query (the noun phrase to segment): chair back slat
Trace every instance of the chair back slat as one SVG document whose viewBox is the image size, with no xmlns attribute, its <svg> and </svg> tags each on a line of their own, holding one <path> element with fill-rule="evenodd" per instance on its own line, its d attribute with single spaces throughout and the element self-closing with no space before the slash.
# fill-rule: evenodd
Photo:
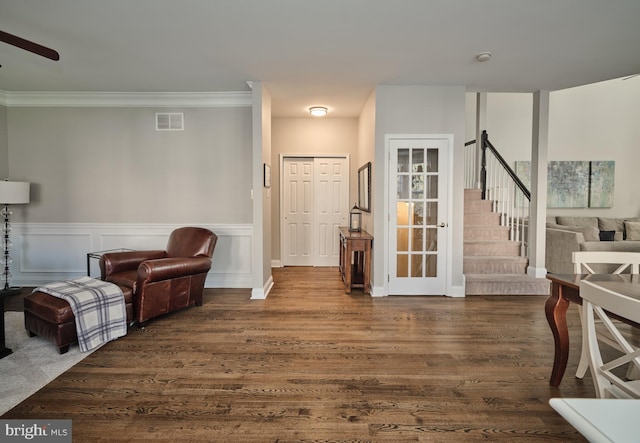
<svg viewBox="0 0 640 443">
<path fill-rule="evenodd" d="M 594 270 L 593 266 L 597 264 L 600 265 L 619 265 L 615 270 L 607 273 L 618 274 L 625 272 L 638 275 L 640 267 L 640 252 L 612 251 L 578 251 L 572 253 L 572 259 L 574 266 L 574 273 L 579 274 L 585 273 L 592 274 L 599 273 Z"/>
<path fill-rule="evenodd" d="M 639 303 L 636 298 L 601 287 L 583 279 L 580 284 L 580 295 L 582 299 L 583 354 L 586 350 L 597 398 L 629 398 L 640 399 L 640 381 L 635 377 L 630 377 L 634 370 L 640 370 L 640 349 L 636 349 L 622 333 L 619 327 L 619 322 L 614 322 L 609 314 L 614 314 L 620 317 L 640 323 L 640 314 Z M 608 353 L 602 353 L 598 342 L 602 340 L 602 331 L 595 327 L 598 322 L 604 324 L 608 337 L 614 341 L 606 343 L 621 352 L 623 356 L 612 356 Z M 627 367 L 627 375 L 624 379 L 620 377 L 616 370 L 623 367 Z"/>
</svg>

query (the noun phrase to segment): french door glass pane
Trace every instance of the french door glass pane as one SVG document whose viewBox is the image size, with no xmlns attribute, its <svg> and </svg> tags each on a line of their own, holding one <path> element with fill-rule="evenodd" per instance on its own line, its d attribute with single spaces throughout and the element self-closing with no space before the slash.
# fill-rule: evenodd
<svg viewBox="0 0 640 443">
<path fill-rule="evenodd" d="M 425 219 L 424 223 L 427 225 L 435 225 L 437 224 L 438 212 L 438 206 L 437 202 L 427 202 L 426 205 L 426 210 Z"/>
<path fill-rule="evenodd" d="M 397 172 L 401 173 L 404 172 L 409 172 L 409 154 L 410 150 L 408 149 L 399 149 L 398 151 L 397 166 Z"/>
<path fill-rule="evenodd" d="M 411 277 L 419 277 L 417 278 L 423 277 L 423 255 L 421 254 L 412 254 L 411 257 Z"/>
<path fill-rule="evenodd" d="M 406 202 L 397 202 L 397 212 L 396 214 L 397 218 L 396 222 L 398 226 L 405 226 L 409 224 L 409 204 Z"/>
<path fill-rule="evenodd" d="M 412 177 L 412 199 L 424 199 L 424 175 L 417 175 L 413 174 Z"/>
<path fill-rule="evenodd" d="M 404 254 L 398 254 L 397 257 L 397 268 L 396 273 L 397 277 L 408 277 L 408 255 Z"/>
<path fill-rule="evenodd" d="M 411 251 L 424 251 L 424 237 L 422 228 L 412 228 L 411 247 Z"/>
<path fill-rule="evenodd" d="M 408 251 L 409 249 L 409 240 L 408 236 L 409 230 L 408 228 L 398 228 L 397 231 L 397 245 L 396 250 L 399 251 Z"/>
<path fill-rule="evenodd" d="M 409 199 L 409 175 L 401 175 L 397 177 L 397 199 Z"/>
<path fill-rule="evenodd" d="M 427 166 L 426 171 L 429 172 L 438 172 L 438 150 L 436 149 L 427 149 Z"/>
<path fill-rule="evenodd" d="M 413 225 L 415 225 L 420 226 L 424 224 L 424 203 L 422 202 L 417 202 L 412 205 L 412 215 Z"/>
<path fill-rule="evenodd" d="M 428 175 L 426 179 L 426 188 L 425 195 L 426 193 L 426 198 L 431 199 L 436 199 L 438 196 L 438 175 Z"/>
<path fill-rule="evenodd" d="M 437 277 L 437 255 L 434 254 L 430 254 L 425 256 L 426 260 L 426 277 Z"/>
<path fill-rule="evenodd" d="M 425 242 L 425 246 L 424 251 L 436 251 L 438 250 L 437 245 L 437 228 L 427 228 L 426 231 Z"/>
</svg>

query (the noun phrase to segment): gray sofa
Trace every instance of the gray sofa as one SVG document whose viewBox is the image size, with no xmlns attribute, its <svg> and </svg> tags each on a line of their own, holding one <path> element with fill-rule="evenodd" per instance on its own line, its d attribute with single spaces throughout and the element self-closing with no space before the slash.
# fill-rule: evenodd
<svg viewBox="0 0 640 443">
<path fill-rule="evenodd" d="M 547 218 L 546 231 L 546 268 L 549 273 L 573 273 L 572 252 L 577 251 L 621 251 L 640 252 L 640 217 L 619 218 L 558 216 Z M 612 271 L 611 266 L 601 265 L 600 269 L 593 268 L 597 272 L 603 272 L 607 273 Z"/>
</svg>

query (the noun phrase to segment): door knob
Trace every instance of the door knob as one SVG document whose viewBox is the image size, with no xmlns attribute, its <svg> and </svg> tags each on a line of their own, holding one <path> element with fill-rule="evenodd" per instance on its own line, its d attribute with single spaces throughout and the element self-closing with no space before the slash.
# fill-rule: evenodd
<svg viewBox="0 0 640 443">
<path fill-rule="evenodd" d="M 448 225 L 444 222 L 442 222 L 437 226 L 441 227 L 445 227 Z"/>
</svg>

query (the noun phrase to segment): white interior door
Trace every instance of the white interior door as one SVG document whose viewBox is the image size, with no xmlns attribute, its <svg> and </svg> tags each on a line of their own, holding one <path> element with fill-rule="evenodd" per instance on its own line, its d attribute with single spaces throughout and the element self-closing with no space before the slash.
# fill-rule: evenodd
<svg viewBox="0 0 640 443">
<path fill-rule="evenodd" d="M 315 223 L 316 255 L 314 259 L 314 266 L 339 266 L 339 226 L 345 226 L 348 222 L 348 215 L 349 209 L 348 198 L 349 192 L 348 163 L 346 158 L 315 158 L 314 162 L 315 182 L 314 191 L 315 209 Z"/>
<path fill-rule="evenodd" d="M 349 208 L 348 204 L 349 186 L 348 161 L 347 157 L 324 157 L 312 158 L 284 157 L 282 165 L 283 194 L 281 223 L 282 229 L 282 255 L 281 260 L 283 266 L 338 266 L 339 256 L 338 227 L 347 223 Z"/>
<path fill-rule="evenodd" d="M 449 138 L 421 139 L 393 139 L 389 140 L 390 161 L 389 166 L 389 251 L 389 295 L 445 295 L 446 280 L 448 213 L 448 166 Z"/>
</svg>

